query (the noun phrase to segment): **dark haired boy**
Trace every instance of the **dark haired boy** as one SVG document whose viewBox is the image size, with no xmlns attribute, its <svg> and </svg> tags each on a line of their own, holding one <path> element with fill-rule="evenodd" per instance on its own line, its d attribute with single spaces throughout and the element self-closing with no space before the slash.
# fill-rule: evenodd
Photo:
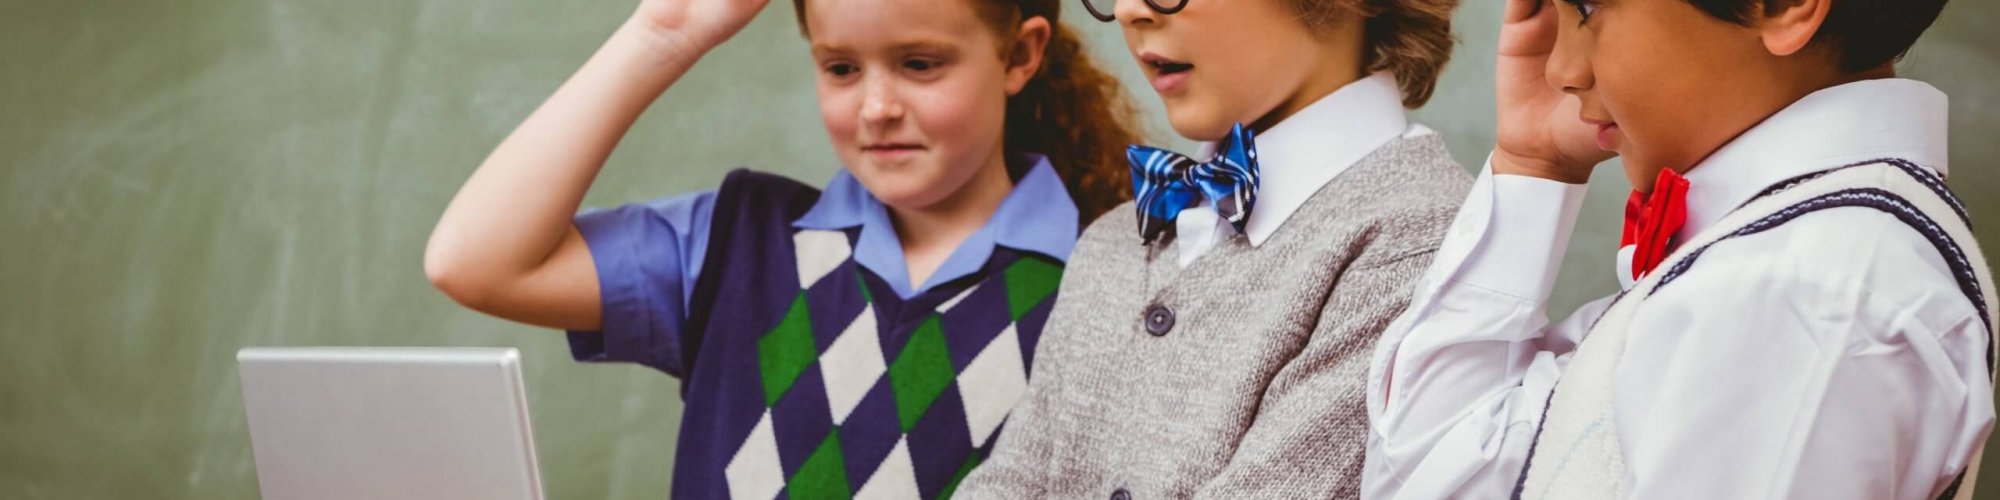
<svg viewBox="0 0 2000 500">
<path fill-rule="evenodd" d="M 1363 498 L 1847 498 L 1923 500 L 1967 495 L 1994 416 L 1991 379 L 1994 285 L 1961 207 L 1947 188 L 1946 96 L 1925 83 L 1896 78 L 1894 62 L 1938 16 L 1945 0 L 1563 0 L 1509 0 L 1497 71 L 1500 126 L 1496 150 L 1406 311 L 1383 335 L 1372 364 L 1368 398 L 1371 430 Z M 1620 154 L 1633 187 L 1619 269 L 1625 289 L 1551 326 L 1543 312 L 1592 168 L 1610 153 Z"/>
</svg>

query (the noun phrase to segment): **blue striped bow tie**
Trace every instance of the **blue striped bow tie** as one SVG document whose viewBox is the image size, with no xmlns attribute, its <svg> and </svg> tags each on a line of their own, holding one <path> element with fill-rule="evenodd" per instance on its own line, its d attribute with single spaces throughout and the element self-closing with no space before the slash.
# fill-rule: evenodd
<svg viewBox="0 0 2000 500">
<path fill-rule="evenodd" d="M 1139 230 L 1143 243 L 1150 245 L 1163 233 L 1172 228 L 1181 211 L 1205 199 L 1241 234 L 1253 207 L 1260 180 L 1259 167 L 1252 133 L 1239 123 L 1218 146 L 1216 157 L 1206 162 L 1199 162 L 1180 154 L 1156 148 L 1136 145 L 1128 147 L 1127 155 L 1132 168 L 1136 203 L 1139 213 Z"/>
</svg>

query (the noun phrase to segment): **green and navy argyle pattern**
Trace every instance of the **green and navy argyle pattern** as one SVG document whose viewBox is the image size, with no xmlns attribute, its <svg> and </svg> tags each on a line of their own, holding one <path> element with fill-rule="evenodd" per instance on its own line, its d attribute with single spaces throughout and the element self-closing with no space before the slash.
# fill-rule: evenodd
<svg viewBox="0 0 2000 500">
<path fill-rule="evenodd" d="M 723 469 L 731 496 L 738 499 L 946 498 L 988 451 L 1008 412 L 1025 392 L 1032 351 L 1061 278 L 1061 263 L 1038 255 L 996 250 L 985 273 L 962 280 L 962 284 L 935 287 L 908 300 L 899 299 L 852 259 L 849 232 L 802 230 L 793 236 L 799 289 L 775 327 L 755 338 L 757 384 L 738 384 L 762 402 L 764 410 Z"/>
</svg>

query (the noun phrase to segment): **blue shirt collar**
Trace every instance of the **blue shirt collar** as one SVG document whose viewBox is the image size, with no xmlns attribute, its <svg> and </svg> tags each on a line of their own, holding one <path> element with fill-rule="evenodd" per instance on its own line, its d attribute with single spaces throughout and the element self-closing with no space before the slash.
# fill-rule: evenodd
<svg viewBox="0 0 2000 500">
<path fill-rule="evenodd" d="M 996 246 L 1045 255 L 1065 263 L 1078 238 L 1079 214 L 1074 202 L 1048 160 L 1041 155 L 1026 155 L 1033 163 L 1027 173 L 1020 178 L 986 224 L 965 239 L 923 285 L 912 288 L 900 242 L 885 205 L 870 193 L 845 169 L 837 172 L 813 207 L 792 225 L 797 229 L 840 230 L 861 227 L 854 254 L 857 263 L 884 279 L 904 299 L 910 298 L 937 285 L 973 274 L 986 264 Z"/>
</svg>

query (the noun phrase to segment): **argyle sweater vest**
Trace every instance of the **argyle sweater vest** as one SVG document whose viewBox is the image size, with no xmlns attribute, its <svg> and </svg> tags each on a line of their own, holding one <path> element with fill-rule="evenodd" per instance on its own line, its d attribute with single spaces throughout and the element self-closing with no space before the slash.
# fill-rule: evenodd
<svg viewBox="0 0 2000 500">
<path fill-rule="evenodd" d="M 1991 334 L 1996 303 L 1993 280 L 1982 265 L 1984 258 L 1971 234 L 1964 209 L 1935 173 L 1902 160 L 1883 159 L 1820 172 L 1777 184 L 1685 243 L 1651 273 L 1620 294 L 1590 328 L 1551 394 L 1541 424 L 1514 496 L 1523 499 L 1610 499 L 1623 495 L 1626 466 L 1612 407 L 1614 374 L 1625 345 L 1628 326 L 1642 303 L 1697 265 L 1705 249 L 1719 242 L 1759 234 L 1811 213 L 1826 210 L 1877 210 L 1894 216 L 1930 241 L 1951 268 L 1962 292 L 1974 303 Z M 1939 498 L 1969 498 L 1968 476 L 1963 473 Z M 1990 350 L 1987 357 L 1989 372 L 1995 356 Z M 1979 457 L 1973 457 L 1971 471 L 1975 475 Z"/>
<path fill-rule="evenodd" d="M 819 498 L 944 498 L 987 453 L 1005 417 L 1026 388 L 1033 353 L 1060 281 L 1062 263 L 1053 257 L 997 247 L 980 271 L 902 300 L 887 283 L 851 258 L 860 227 L 830 231 L 793 228 L 818 198 L 817 190 L 786 178 L 741 170 L 731 173 L 717 194 L 708 257 L 691 296 L 683 350 L 690 373 L 684 383 L 684 410 L 674 487 L 675 498 L 796 499 Z"/>
</svg>

